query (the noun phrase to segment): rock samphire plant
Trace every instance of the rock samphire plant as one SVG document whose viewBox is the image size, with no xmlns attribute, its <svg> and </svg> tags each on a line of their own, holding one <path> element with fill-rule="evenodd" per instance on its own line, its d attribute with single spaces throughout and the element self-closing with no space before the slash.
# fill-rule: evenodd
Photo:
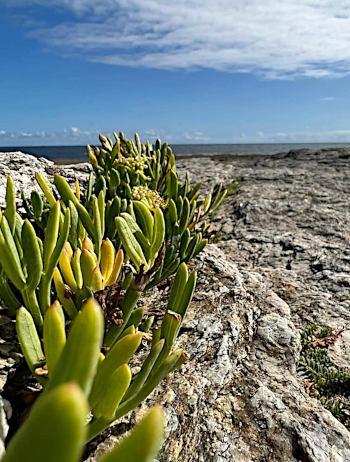
<svg viewBox="0 0 350 462">
<path fill-rule="evenodd" d="M 23 196 L 25 216 L 19 214 L 16 207 L 15 190 L 11 178 L 7 179 L 6 208 L 0 213 L 0 297 L 16 319 L 16 329 L 23 354 L 32 374 L 43 390 L 28 418 L 9 443 L 4 461 L 44 461 L 45 446 L 48 452 L 52 448 L 37 436 L 37 427 L 45 428 L 45 441 L 50 442 L 55 436 L 61 439 L 63 452 L 51 457 L 52 461 L 78 461 L 83 443 L 93 438 L 115 421 L 139 405 L 168 374 L 183 364 L 188 357 L 183 350 L 172 349 L 195 288 L 196 272 L 188 272 L 187 264 L 206 244 L 206 217 L 220 205 L 226 193 L 220 185 L 203 199 L 199 198 L 200 183 L 191 188 L 189 176 L 182 185 L 176 173 L 174 156 L 167 144 L 142 145 L 136 134 L 134 144 L 120 133 L 113 142 L 101 135 L 102 148 L 88 148 L 93 171 L 83 195 L 76 181 L 74 192 L 63 177 L 55 174 L 54 185 L 38 173 L 35 177 L 44 195 L 33 192 L 29 200 Z M 162 425 L 161 411 L 155 408 L 112 453 L 103 458 L 103 462 L 152 460 L 160 444 Z M 164 315 L 158 324 L 137 304 L 143 292 L 163 281 L 176 272 Z M 133 375 L 129 366 L 140 348 L 149 348 L 138 373 Z M 75 410 L 70 416 L 66 410 L 70 407 Z M 36 444 L 35 435 L 41 442 Z M 143 449 L 137 453 L 136 447 Z"/>
</svg>

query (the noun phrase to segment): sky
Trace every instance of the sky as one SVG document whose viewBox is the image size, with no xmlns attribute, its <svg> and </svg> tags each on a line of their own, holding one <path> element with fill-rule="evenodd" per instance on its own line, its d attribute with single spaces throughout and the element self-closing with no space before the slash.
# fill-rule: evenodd
<svg viewBox="0 0 350 462">
<path fill-rule="evenodd" d="M 0 146 L 76 145 L 96 142 L 99 131 L 107 135 L 122 129 L 129 137 L 137 131 L 143 140 L 160 137 L 171 143 L 235 143 L 350 142 L 350 3 L 343 0 L 139 0 L 0 0 Z"/>
</svg>

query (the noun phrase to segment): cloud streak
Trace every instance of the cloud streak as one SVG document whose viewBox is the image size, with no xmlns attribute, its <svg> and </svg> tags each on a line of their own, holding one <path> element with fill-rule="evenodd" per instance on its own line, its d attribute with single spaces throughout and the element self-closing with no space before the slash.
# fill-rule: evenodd
<svg viewBox="0 0 350 462">
<path fill-rule="evenodd" d="M 308 131 L 282 132 L 265 132 L 259 131 L 254 134 L 241 133 L 240 135 L 233 137 L 232 142 L 237 144 L 244 143 L 254 143 L 258 144 L 263 143 L 275 143 L 280 144 L 287 143 L 350 143 L 350 129 L 334 129 L 336 130 L 316 131 Z"/>
<path fill-rule="evenodd" d="M 207 68 L 221 71 L 258 74 L 270 79 L 289 79 L 299 77 L 321 78 L 342 76 L 350 73 L 350 11 L 347 0 L 285 0 L 281 3 L 274 0 L 201 0 L 179 0 L 172 2 L 165 0 L 56 0 L 49 2 L 42 0 L 16 0 L 12 5 L 37 5 L 48 8 L 61 8 L 70 12 L 71 21 L 53 24 L 53 27 L 33 29 L 30 34 L 63 53 L 73 52 L 91 61 L 113 65 L 178 70 L 178 69 L 193 70 Z"/>
<path fill-rule="evenodd" d="M 203 143 L 218 144 L 222 143 L 229 144 L 242 144 L 251 143 L 255 144 L 268 143 L 275 143 L 279 144 L 288 143 L 337 143 L 350 142 L 350 129 L 339 129 L 323 131 L 268 132 L 258 131 L 254 133 L 244 132 L 231 137 L 219 138 L 209 134 L 204 134 L 199 130 L 180 132 L 171 132 L 151 128 L 139 130 L 139 134 L 143 141 L 148 140 L 153 143 L 158 137 L 173 144 L 199 144 Z M 72 128 L 59 131 L 29 131 L 27 130 L 15 131 L 0 129 L 0 146 L 35 146 L 74 145 L 97 144 L 99 131 L 95 130 L 83 130 L 73 126 Z M 126 130 L 126 137 L 133 137 L 133 132 Z M 101 130 L 102 133 L 111 135 L 112 130 Z"/>
<path fill-rule="evenodd" d="M 56 145 L 59 144 L 84 144 L 92 141 L 96 142 L 98 138 L 98 131 L 82 130 L 76 127 L 71 127 L 70 129 L 66 129 L 59 131 L 47 131 L 43 130 L 31 131 L 27 130 L 15 131 L 0 129 L 0 145 L 7 145 L 5 144 L 13 145 L 17 144 L 19 145 L 52 144 Z"/>
<path fill-rule="evenodd" d="M 101 133 L 112 135 L 112 130 L 85 130 L 75 127 L 58 131 L 51 131 L 41 130 L 33 131 L 25 130 L 15 131 L 0 129 L 0 146 L 10 146 L 61 145 L 75 145 L 98 144 L 98 135 Z M 152 143 L 158 138 L 174 143 L 206 143 L 213 139 L 199 131 L 191 131 L 171 133 L 156 129 L 151 128 L 149 129 L 140 129 L 139 134 L 143 141 L 148 140 Z M 126 129 L 126 137 L 133 137 L 134 133 Z"/>
</svg>

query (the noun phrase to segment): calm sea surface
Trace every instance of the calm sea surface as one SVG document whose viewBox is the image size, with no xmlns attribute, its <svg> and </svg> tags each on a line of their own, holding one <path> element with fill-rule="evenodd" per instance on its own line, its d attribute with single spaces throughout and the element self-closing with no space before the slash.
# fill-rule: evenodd
<svg viewBox="0 0 350 462">
<path fill-rule="evenodd" d="M 177 156 L 194 155 L 220 155 L 225 154 L 230 155 L 263 154 L 274 154 L 291 150 L 304 148 L 319 149 L 330 147 L 350 147 L 350 143 L 288 143 L 283 144 L 178 144 L 170 145 Z M 85 146 L 34 146 L 30 147 L 17 146 L 13 147 L 0 147 L 0 152 L 20 151 L 40 157 L 44 157 L 58 161 L 72 160 L 77 161 L 86 161 L 88 158 Z"/>
</svg>

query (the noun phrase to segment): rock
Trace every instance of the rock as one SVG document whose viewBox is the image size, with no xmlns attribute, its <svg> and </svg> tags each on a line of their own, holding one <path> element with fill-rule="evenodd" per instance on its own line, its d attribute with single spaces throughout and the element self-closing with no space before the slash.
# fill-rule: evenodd
<svg viewBox="0 0 350 462">
<path fill-rule="evenodd" d="M 301 150 L 269 157 L 252 156 L 209 159 L 180 159 L 177 164 L 180 174 L 189 169 L 194 180 L 203 181 L 207 190 L 218 180 L 230 184 L 238 175 L 241 186 L 238 194 L 230 197 L 212 219 L 211 230 L 225 240 L 208 246 L 195 263 L 198 274 L 197 290 L 176 344 L 190 353 L 190 360 L 160 385 L 140 408 L 118 422 L 117 434 L 129 429 L 153 403 L 162 403 L 166 413 L 166 438 L 158 462 L 298 462 L 345 462 L 350 460 L 350 432 L 314 399 L 306 394 L 296 372 L 300 352 L 299 329 L 309 322 L 340 328 L 349 327 L 350 235 L 348 205 L 350 201 L 349 150 L 314 151 Z M 25 160 L 50 176 L 56 168 L 61 172 L 65 169 L 46 161 Z M 161 290 L 155 289 L 145 302 L 152 306 L 164 305 L 165 297 Z M 348 338 L 345 330 L 335 344 L 330 354 L 347 351 Z M 82 165 L 77 172 L 71 165 L 67 170 L 71 182 L 77 176 L 85 181 L 89 170 Z M 97 450 L 99 454 L 112 447 L 120 436 L 114 436 L 102 443 Z M 20 179 L 28 192 L 33 185 L 33 174 L 28 171 L 29 177 Z M 1 172 L 10 172 L 11 166 L 5 163 Z M 0 197 L 4 197 L 4 190 L 0 187 Z M 348 356 L 341 358 L 345 365 Z M 95 460 L 92 454 L 86 461 Z"/>
<path fill-rule="evenodd" d="M 20 152 L 0 153 L 0 205 L 2 208 L 5 204 L 6 184 L 6 177 L 10 174 L 15 182 L 17 197 L 19 197 L 22 190 L 28 197 L 33 189 L 41 192 L 40 188 L 35 181 L 35 173 L 37 172 L 46 175 L 51 181 L 54 173 L 64 174 L 67 181 L 71 184 L 78 178 L 82 181 L 86 181 L 91 168 L 87 163 L 62 166 L 55 165 L 52 161 L 42 158 L 37 158 L 34 156 Z"/>
<path fill-rule="evenodd" d="M 266 283 L 290 305 L 293 320 L 299 328 L 311 322 L 338 328 L 349 326 L 350 318 L 349 301 L 350 267 L 350 216 L 348 212 L 350 200 L 350 174 L 349 149 L 333 149 L 317 151 L 303 150 L 272 156 L 233 157 L 210 163 L 207 173 L 223 170 L 223 180 L 227 183 L 229 174 L 240 177 L 240 188 L 237 195 L 229 198 L 215 217 L 214 228 L 224 240 L 218 243 L 227 256 L 244 268 L 262 274 Z M 234 232 L 225 235 L 226 218 L 231 216 Z"/>
<path fill-rule="evenodd" d="M 124 418 L 123 422 L 138 421 L 152 404 L 161 403 L 166 410 L 166 439 L 158 461 L 218 462 L 302 461 L 322 462 L 350 460 L 350 434 L 338 421 L 315 400 L 307 396 L 296 375 L 296 367 L 300 352 L 299 332 L 292 321 L 289 306 L 265 285 L 261 275 L 238 269 L 215 245 L 208 245 L 196 262 L 199 277 L 196 292 L 177 344 L 190 354 L 190 360 L 167 379 L 137 411 Z M 104 443 L 109 447 L 115 441 L 113 437 Z M 158 304 L 155 296 L 153 303 Z"/>
<path fill-rule="evenodd" d="M 332 361 L 338 366 L 342 368 L 349 368 L 350 362 L 350 330 L 345 330 L 340 334 L 333 345 L 328 348 L 328 353 Z"/>
<path fill-rule="evenodd" d="M 5 447 L 4 443 L 8 433 L 9 428 L 8 421 L 11 417 L 12 409 L 10 403 L 6 400 L 1 397 L 0 398 L 0 457 L 4 456 L 5 451 Z"/>
<path fill-rule="evenodd" d="M 1 396 L 8 378 L 14 371 L 20 362 L 21 360 L 21 356 L 19 352 L 18 344 L 16 339 L 14 322 L 5 313 L 4 308 L 0 306 L 0 333 L 1 331 L 0 340 L 0 459 L 4 452 L 4 444 L 9 428 L 8 423 L 8 419 L 10 419 L 12 412 L 11 403 Z"/>
</svg>

